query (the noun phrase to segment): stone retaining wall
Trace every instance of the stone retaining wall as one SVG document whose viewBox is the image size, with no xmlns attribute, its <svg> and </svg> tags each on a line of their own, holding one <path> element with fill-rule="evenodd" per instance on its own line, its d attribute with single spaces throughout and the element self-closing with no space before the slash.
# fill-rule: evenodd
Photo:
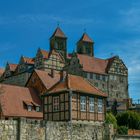
<svg viewBox="0 0 140 140">
<path fill-rule="evenodd" d="M 129 136 L 125 135 L 127 136 L 117 136 L 116 135 L 115 140 L 140 140 L 140 136 Z"/>
<path fill-rule="evenodd" d="M 0 120 L 0 140 L 109 140 L 110 138 L 109 132 L 105 130 L 108 130 L 108 127 L 104 126 L 102 123 L 96 122 L 97 123 L 91 122 L 82 122 L 76 121 L 71 123 L 69 122 L 48 122 L 36 120 L 31 120 L 22 119 L 18 120 Z"/>
<path fill-rule="evenodd" d="M 18 136 L 17 138 L 18 129 L 18 125 L 17 121 L 13 121 L 9 120 L 11 121 L 7 120 L 0 120 L 0 140 L 17 140 Z"/>
</svg>

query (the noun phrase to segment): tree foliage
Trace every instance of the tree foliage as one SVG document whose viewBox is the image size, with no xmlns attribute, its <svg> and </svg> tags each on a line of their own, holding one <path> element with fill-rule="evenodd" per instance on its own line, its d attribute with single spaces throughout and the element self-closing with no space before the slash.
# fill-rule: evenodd
<svg viewBox="0 0 140 140">
<path fill-rule="evenodd" d="M 106 123 L 113 124 L 113 125 L 116 130 L 117 126 L 117 121 L 115 117 L 112 113 L 107 113 L 106 116 Z"/>
<path fill-rule="evenodd" d="M 119 126 L 117 130 L 118 134 L 123 135 L 127 135 L 128 133 L 128 127 L 124 126 Z"/>
<path fill-rule="evenodd" d="M 114 113 L 112 114 L 116 116 L 117 114 L 117 104 L 118 104 L 116 99 L 115 99 L 111 108 L 111 112 Z"/>
<path fill-rule="evenodd" d="M 119 126 L 125 126 L 129 128 L 130 129 L 139 129 L 140 131 L 140 114 L 139 114 L 135 112 L 130 111 L 126 111 L 126 112 L 121 113 L 116 116 L 117 122 Z"/>
</svg>

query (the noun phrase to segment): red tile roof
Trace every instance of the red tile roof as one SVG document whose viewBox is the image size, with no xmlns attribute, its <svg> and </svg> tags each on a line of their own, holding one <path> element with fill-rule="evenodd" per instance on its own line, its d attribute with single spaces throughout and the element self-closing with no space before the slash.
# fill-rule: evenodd
<svg viewBox="0 0 140 140">
<path fill-rule="evenodd" d="M 34 64 L 34 59 L 33 58 L 25 57 L 23 56 L 24 63 L 25 62 L 28 64 Z"/>
<path fill-rule="evenodd" d="M 11 64 L 10 62 L 9 67 L 11 71 L 15 71 L 15 70 L 17 66 L 17 64 Z"/>
<path fill-rule="evenodd" d="M 43 58 L 47 59 L 49 56 L 49 52 L 48 52 L 45 50 L 40 49 L 41 54 L 42 52 Z"/>
<path fill-rule="evenodd" d="M 80 63 L 83 67 L 83 70 L 89 72 L 97 73 L 102 74 L 106 74 L 106 69 L 108 64 L 108 60 L 105 60 L 89 56 L 80 54 L 77 55 L 80 61 Z"/>
<path fill-rule="evenodd" d="M 65 80 L 64 81 L 60 81 L 60 82 L 50 89 L 48 93 L 54 93 L 63 91 L 71 89 L 73 91 L 75 91 L 85 93 L 91 94 L 104 97 L 107 97 L 107 94 L 104 93 L 100 90 L 94 86 L 82 77 L 68 74 Z"/>
<path fill-rule="evenodd" d="M 54 77 L 51 76 L 49 72 L 44 71 L 40 70 L 35 70 L 36 73 L 46 88 L 47 89 L 49 89 L 50 88 L 60 80 L 60 74 L 56 73 L 55 72 L 54 70 Z"/>
<path fill-rule="evenodd" d="M 81 41 L 93 43 L 93 40 L 89 37 L 87 33 L 84 33 L 80 39 L 79 41 Z"/>
<path fill-rule="evenodd" d="M 0 69 L 0 77 L 4 72 L 5 70 L 1 68 Z"/>
<path fill-rule="evenodd" d="M 4 84 L 0 84 L 1 93 L 0 96 L 0 101 L 2 109 L 3 115 L 8 117 L 12 116 L 17 117 L 22 117 L 35 118 L 42 119 L 43 117 L 43 113 L 41 112 L 36 112 L 35 110 L 29 111 L 24 107 L 24 101 L 27 101 L 31 103 L 34 102 L 40 105 L 41 105 L 41 101 L 37 95 L 36 91 L 34 90 L 35 89 L 22 87 L 9 85 Z"/>
<path fill-rule="evenodd" d="M 63 31 L 62 31 L 58 26 L 52 36 L 52 37 L 56 36 L 54 37 L 67 38 Z"/>
</svg>

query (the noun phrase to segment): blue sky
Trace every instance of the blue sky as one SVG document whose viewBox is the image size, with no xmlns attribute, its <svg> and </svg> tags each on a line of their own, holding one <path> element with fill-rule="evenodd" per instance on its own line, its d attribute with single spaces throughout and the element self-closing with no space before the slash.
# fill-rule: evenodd
<svg viewBox="0 0 140 140">
<path fill-rule="evenodd" d="M 127 66 L 129 70 L 129 90 L 130 96 L 136 99 L 140 98 L 140 32 L 140 0 L 118 0 L 114 1 L 110 0 L 71 0 L 26 0 L 22 1 L 16 0 L 0 0 L 0 67 L 4 67 L 7 61 L 14 63 L 18 63 L 20 55 L 34 57 L 38 48 L 38 47 L 49 50 L 49 38 L 52 34 L 57 25 L 58 21 L 60 24 L 60 26 L 68 37 L 68 48 L 69 52 L 75 49 L 76 43 L 83 33 L 84 29 L 95 42 L 95 57 L 106 58 L 111 57 L 111 54 L 118 55 L 123 59 Z"/>
</svg>

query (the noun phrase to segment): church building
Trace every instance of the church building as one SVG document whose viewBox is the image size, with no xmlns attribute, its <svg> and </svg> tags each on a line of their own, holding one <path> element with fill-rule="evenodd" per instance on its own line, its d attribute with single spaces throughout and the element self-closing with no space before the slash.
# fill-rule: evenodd
<svg viewBox="0 0 140 140">
<path fill-rule="evenodd" d="M 72 75 L 76 77 L 80 77 L 84 78 L 87 82 L 98 89 L 102 92 L 107 94 L 108 98 L 107 97 L 108 102 L 113 104 L 113 102 L 116 98 L 119 102 L 120 99 L 124 99 L 129 102 L 128 83 L 128 70 L 122 59 L 118 56 L 114 56 L 110 58 L 103 59 L 95 57 L 94 50 L 94 42 L 87 33 L 83 33 L 81 37 L 77 42 L 76 47 L 76 51 L 71 53 L 67 52 L 67 37 L 61 29 L 58 26 L 50 38 L 50 43 L 49 47 L 50 49 L 49 51 L 39 48 L 36 53 L 35 57 L 31 58 L 23 56 L 21 57 L 18 64 L 13 64 L 7 63 L 4 71 L 1 75 L 0 80 L 1 83 L 14 85 L 19 86 L 23 86 L 32 87 L 39 91 L 40 96 L 47 98 L 45 99 L 51 98 L 52 94 L 47 95 L 49 89 L 53 87 L 59 80 L 60 76 L 59 76 L 61 72 L 65 71 L 68 75 Z M 76 99 L 80 100 L 79 93 L 78 94 L 74 92 Z M 126 105 L 124 109 L 122 106 L 120 111 L 126 110 Z M 45 79 L 45 75 L 49 76 L 49 80 Z M 47 115 L 44 115 L 48 117 L 51 114 Z M 89 97 L 87 97 L 89 103 Z M 49 93 L 54 93 L 49 91 Z M 119 106 L 123 105 L 121 103 Z M 95 99 L 98 100 L 98 98 Z M 101 101 L 104 102 L 104 100 Z"/>
</svg>

